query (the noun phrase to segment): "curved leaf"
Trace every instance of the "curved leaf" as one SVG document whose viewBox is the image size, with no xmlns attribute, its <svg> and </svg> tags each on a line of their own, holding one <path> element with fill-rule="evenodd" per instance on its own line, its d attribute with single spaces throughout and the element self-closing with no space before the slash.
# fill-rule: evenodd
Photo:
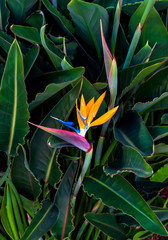
<svg viewBox="0 0 168 240">
<path fill-rule="evenodd" d="M 142 177 L 148 177 L 152 175 L 153 171 L 151 167 L 143 158 L 139 153 L 130 147 L 124 147 L 117 152 L 119 152 L 119 156 L 112 164 L 112 166 L 104 167 L 104 170 L 106 174 L 110 174 L 112 176 L 121 172 L 132 172 L 136 174 L 137 176 Z"/>
<path fill-rule="evenodd" d="M 0 92 L 0 136 L 1 134 L 0 143 L 0 149 L 4 151 L 8 154 L 15 155 L 16 153 L 16 148 L 19 143 L 23 144 L 25 135 L 28 133 L 28 126 L 27 122 L 29 118 L 28 106 L 27 101 L 26 91 L 24 83 L 23 66 L 23 60 L 21 51 L 19 45 L 15 39 L 10 48 L 2 80 Z"/>
<path fill-rule="evenodd" d="M 74 228 L 72 224 L 72 218 L 70 206 L 71 196 L 74 179 L 75 178 L 78 165 L 78 163 L 77 161 L 73 161 L 70 165 L 65 174 L 58 189 L 56 194 L 54 203 L 55 203 L 59 210 L 59 215 L 58 220 L 52 229 L 52 232 L 54 236 L 58 239 L 63 239 L 69 236 L 70 233 Z"/>
<path fill-rule="evenodd" d="M 45 25 L 45 18 L 44 13 L 40 10 L 39 10 L 35 12 L 30 16 L 26 19 L 26 23 L 31 26 L 37 28 L 40 32 L 40 28 L 44 25 Z"/>
<path fill-rule="evenodd" d="M 1 0 L 0 3 L 0 29 L 3 31 L 5 31 L 7 27 L 8 23 L 9 13 L 9 11 L 6 5 L 6 0 Z"/>
<path fill-rule="evenodd" d="M 11 13 L 13 19 L 16 24 L 20 24 L 23 23 L 28 14 L 30 14 L 38 0 L 14 0 L 10 1 L 12 0 L 7 0 L 7 3 L 10 9 Z"/>
<path fill-rule="evenodd" d="M 109 206 L 109 207 L 113 207 L 121 210 L 129 215 L 133 216 L 145 229 L 162 235 L 167 236 L 167 232 L 163 225 L 152 211 L 144 200 L 138 192 L 132 186 L 126 179 L 119 175 L 115 175 L 112 179 L 110 176 L 106 176 L 101 167 L 97 167 L 92 175 L 85 178 L 83 183 L 84 187 L 84 191 L 87 191 L 89 195 L 93 195 L 97 198 L 102 199 L 103 203 Z"/>
<path fill-rule="evenodd" d="M 51 229 L 57 220 L 58 218 L 59 213 L 58 209 L 55 204 L 52 203 L 48 200 L 46 200 L 42 202 L 43 204 L 41 210 L 39 210 L 31 222 L 29 226 L 26 230 L 24 234 L 21 239 L 22 240 L 36 240 L 43 236 L 46 233 Z"/>
<path fill-rule="evenodd" d="M 150 181 L 158 182 L 162 182 L 166 180 L 168 175 L 168 164 L 165 164 L 164 166 L 160 168 L 157 172 L 154 173 L 150 179 Z"/>
<path fill-rule="evenodd" d="M 88 221 L 99 229 L 106 234 L 112 238 L 119 240 L 123 240 L 127 238 L 126 237 L 125 234 L 123 230 L 119 224 L 117 224 L 116 220 L 115 215 L 109 214 L 102 214 L 86 213 L 85 217 Z"/>
<path fill-rule="evenodd" d="M 100 27 L 99 22 L 100 24 L 100 19 L 102 20 L 104 33 L 106 35 L 108 27 L 108 25 L 109 17 L 107 12 L 106 9 L 96 4 L 92 3 L 85 2 L 80 0 L 71 0 L 69 4 L 68 5 L 68 9 L 70 12 L 71 17 L 75 24 L 78 35 L 82 37 L 82 38 L 88 45 L 93 47 L 93 49 L 96 49 L 99 60 L 100 60 L 102 47 L 101 44 L 100 31 Z M 87 16 L 86 18 L 86 14 L 87 12 Z"/>
<path fill-rule="evenodd" d="M 117 122 L 114 129 L 115 137 L 115 138 L 123 144 L 131 147 L 137 151 L 143 156 L 149 156 L 153 154 L 153 140 L 147 129 L 140 116 L 136 112 L 132 111 L 128 111 L 123 117 L 118 124 Z"/>
<path fill-rule="evenodd" d="M 34 199 L 35 200 L 39 195 L 41 193 L 40 184 L 31 171 L 30 171 L 26 157 L 26 153 L 23 147 L 23 146 L 20 145 L 18 149 L 17 154 L 13 160 L 12 164 L 11 173 L 12 182 L 13 182 L 18 192 L 27 197 L 30 199 Z"/>
<path fill-rule="evenodd" d="M 150 126 L 152 127 L 148 127 L 148 129 L 150 133 L 154 140 L 155 141 L 165 137 L 168 135 L 168 126 Z"/>
<path fill-rule="evenodd" d="M 55 72 L 44 74 L 40 79 L 41 83 L 42 82 L 42 78 L 47 79 L 52 83 L 50 84 L 48 84 L 44 91 L 45 92 L 39 93 L 37 94 L 35 100 L 33 100 L 30 104 L 29 108 L 30 112 L 32 110 L 51 97 L 64 88 L 70 84 L 75 84 L 76 80 L 77 82 L 83 74 L 84 72 L 84 68 L 80 67 L 79 68 L 75 68 L 68 70 Z"/>
</svg>

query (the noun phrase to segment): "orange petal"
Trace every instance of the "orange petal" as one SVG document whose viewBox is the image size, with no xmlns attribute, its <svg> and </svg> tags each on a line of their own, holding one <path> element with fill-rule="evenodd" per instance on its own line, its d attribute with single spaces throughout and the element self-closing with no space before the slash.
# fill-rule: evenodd
<svg viewBox="0 0 168 240">
<path fill-rule="evenodd" d="M 86 110 L 87 116 L 88 116 L 91 109 L 94 103 L 94 97 L 87 103 Z"/>
<path fill-rule="evenodd" d="M 96 120 L 91 123 L 90 126 L 90 127 L 100 125 L 106 122 L 110 119 L 111 119 L 118 109 L 119 106 L 118 106 L 114 108 L 104 114 Z"/>
<path fill-rule="evenodd" d="M 85 126 L 84 125 L 81 119 L 78 111 L 78 107 L 77 100 L 76 101 L 76 109 L 77 119 L 79 126 L 80 129 L 84 129 Z"/>
<path fill-rule="evenodd" d="M 106 92 L 104 92 L 97 100 L 93 105 L 89 113 L 89 114 L 87 122 L 89 125 L 93 119 L 96 115 L 99 109 L 101 104 L 104 99 Z"/>
<path fill-rule="evenodd" d="M 82 93 L 80 107 L 80 111 L 82 116 L 85 117 L 87 116 L 86 111 L 86 105 L 85 100 L 83 95 Z"/>
</svg>

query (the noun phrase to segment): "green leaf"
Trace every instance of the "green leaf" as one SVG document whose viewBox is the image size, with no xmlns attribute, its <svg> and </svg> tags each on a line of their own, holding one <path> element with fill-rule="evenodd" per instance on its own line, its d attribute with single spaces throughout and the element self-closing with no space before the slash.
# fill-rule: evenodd
<svg viewBox="0 0 168 240">
<path fill-rule="evenodd" d="M 62 59 L 48 47 L 46 43 L 45 32 L 45 26 L 43 26 L 40 31 L 41 42 L 43 46 L 50 58 L 53 64 L 56 69 L 61 69 L 61 63 Z"/>
<path fill-rule="evenodd" d="M 37 2 L 37 0 L 7 0 L 7 3 L 9 7 L 11 14 L 12 17 L 14 22 L 17 24 L 19 24 L 23 23 L 27 16 L 31 14 L 32 10 L 33 10 L 35 5 Z"/>
<path fill-rule="evenodd" d="M 38 56 L 39 52 L 39 50 L 40 50 L 38 45 L 34 45 L 36 46 L 33 46 L 25 56 L 24 59 L 24 77 L 25 79 L 31 70 Z"/>
<path fill-rule="evenodd" d="M 100 62 L 101 58 L 101 53 L 102 49 L 100 33 L 100 27 L 99 22 L 100 24 L 100 19 L 102 20 L 104 35 L 106 36 L 107 31 L 108 29 L 109 17 L 107 12 L 106 9 L 96 4 L 92 3 L 85 2 L 80 0 L 71 0 L 69 4 L 68 5 L 68 9 L 72 18 L 72 19 L 75 24 L 76 30 L 79 36 L 81 36 L 84 41 L 90 46 L 94 49 L 96 50 L 99 60 Z"/>
<path fill-rule="evenodd" d="M 168 171 L 168 164 L 165 164 L 164 166 L 160 168 L 157 172 L 154 173 L 150 179 L 150 181 L 158 182 L 162 182 L 166 180 L 167 178 L 168 173 L 167 175 Z"/>
<path fill-rule="evenodd" d="M 167 113 L 163 114 L 163 116 L 161 118 L 161 124 L 168 124 L 168 113 Z"/>
<path fill-rule="evenodd" d="M 138 84 L 139 84 L 147 77 L 152 73 L 162 66 L 168 59 L 167 58 L 162 61 L 158 63 L 156 63 L 150 66 L 145 68 L 138 73 L 137 75 L 131 82 L 122 92 L 120 98 L 124 96 L 127 92 L 131 90 Z"/>
<path fill-rule="evenodd" d="M 164 143 L 160 143 L 154 146 L 154 154 L 166 154 L 167 157 L 168 151 L 168 145 Z"/>
<path fill-rule="evenodd" d="M 69 34 L 72 35 L 74 33 L 74 29 L 72 23 L 67 19 L 53 6 L 52 5 L 49 0 L 42 0 L 43 2 L 43 3 L 47 9 L 51 14 L 51 15 L 54 19 L 59 25 L 59 26 Z"/>
<path fill-rule="evenodd" d="M 16 148 L 19 143 L 23 144 L 25 135 L 28 133 L 28 126 L 27 122 L 29 118 L 28 106 L 27 102 L 25 84 L 24 86 L 23 64 L 23 60 L 21 51 L 19 45 L 15 39 L 10 48 L 2 80 L 0 92 L 0 133 L 1 137 L 0 142 L 0 149 L 4 151 L 9 155 L 10 154 L 14 156 L 16 153 Z"/>
<path fill-rule="evenodd" d="M 110 176 L 106 176 L 101 167 L 97 167 L 92 175 L 85 178 L 83 183 L 84 187 L 84 191 L 86 191 L 90 195 L 94 195 L 96 198 L 101 199 L 104 204 L 110 207 L 115 207 L 113 208 L 119 209 L 135 218 L 140 224 L 144 229 L 157 233 L 161 235 L 167 236 L 167 232 L 163 225 L 152 211 L 144 200 L 138 192 L 132 186 L 129 182 L 120 175 L 116 175 L 111 178 Z"/>
<path fill-rule="evenodd" d="M 143 156 L 151 156 L 153 153 L 153 140 L 142 120 L 140 116 L 134 111 L 127 111 L 122 118 L 118 124 L 117 122 L 114 129 L 115 137 L 115 138 L 123 144 L 131 147 L 137 151 Z"/>
<path fill-rule="evenodd" d="M 14 184 L 19 193 L 29 198 L 30 199 L 34 199 L 35 201 L 37 197 L 38 197 L 41 192 L 40 184 L 33 174 L 30 170 L 28 164 L 26 156 L 26 153 L 23 147 L 23 146 L 20 145 L 17 151 L 17 154 L 13 160 L 11 170 L 11 175 L 12 181 Z"/>
<path fill-rule="evenodd" d="M 40 10 L 39 10 L 35 12 L 30 16 L 26 19 L 26 23 L 31 26 L 38 29 L 40 32 L 41 27 L 46 24 L 45 22 L 45 18 L 44 13 Z"/>
<path fill-rule="evenodd" d="M 154 97 L 153 101 L 144 103 L 136 103 L 133 108 L 133 110 L 134 110 L 140 113 L 141 114 L 143 114 L 154 111 L 167 109 L 168 107 L 168 93 L 166 92 L 164 93 L 160 96 L 161 97 L 155 98 Z"/>
<path fill-rule="evenodd" d="M 168 67 L 166 67 L 164 68 L 159 70 L 149 78 L 149 80 L 140 86 L 136 93 L 135 98 L 135 102 L 143 102 L 152 101 L 156 98 L 159 98 L 159 99 L 155 99 L 157 104 L 157 100 L 160 100 L 160 98 L 161 97 L 161 101 L 163 97 L 163 104 L 164 102 L 164 96 L 166 96 L 166 93 L 164 92 L 168 92 L 168 83 L 167 85 L 168 77 Z M 162 97 L 161 95 L 163 94 L 163 95 Z"/>
<path fill-rule="evenodd" d="M 55 203 L 59 210 L 59 215 L 58 220 L 52 229 L 52 232 L 54 236 L 58 239 L 63 239 L 69 236 L 70 233 L 74 228 L 72 224 L 72 218 L 70 205 L 72 189 L 74 181 L 74 177 L 75 178 L 78 165 L 78 163 L 77 161 L 73 161 L 70 165 L 65 174 L 57 191 L 55 198 Z"/>
<path fill-rule="evenodd" d="M 164 58 L 161 59 L 159 59 L 147 62 L 147 63 L 140 64 L 138 65 L 128 67 L 130 68 L 125 69 L 120 72 L 119 73 L 119 77 L 120 81 L 118 83 L 118 95 L 120 95 L 122 91 L 124 91 L 125 87 L 127 89 L 133 80 L 138 78 L 139 74 L 140 74 L 144 73 L 142 71 L 144 70 L 145 72 L 148 68 L 149 67 L 153 65 L 153 66 L 158 63 L 160 63 L 166 59 Z"/>
<path fill-rule="evenodd" d="M 43 204 L 41 210 L 38 211 L 34 218 L 31 222 L 29 226 L 26 230 L 21 240 L 36 240 L 43 236 L 43 235 L 51 229 L 57 220 L 58 218 L 59 213 L 58 209 L 55 204 L 52 203 L 48 200 L 46 200 L 42 202 Z"/>
<path fill-rule="evenodd" d="M 63 89 L 70 84 L 73 84 L 78 81 L 83 74 L 84 72 L 84 68 L 80 67 L 79 68 L 75 68 L 68 70 L 55 72 L 49 73 L 44 74 L 41 78 L 40 76 L 40 81 L 42 81 L 42 79 L 50 79 L 48 80 L 52 83 L 50 84 L 48 84 L 44 91 L 45 92 L 39 93 L 37 94 L 35 100 L 33 100 L 30 104 L 29 108 L 30 112 L 32 110 L 48 99 L 54 95 L 59 91 Z"/>
<path fill-rule="evenodd" d="M 12 239 L 14 239 L 15 240 L 13 232 L 11 226 L 10 222 L 8 218 L 7 211 L 7 184 L 5 187 L 4 194 L 1 207 L 1 220 L 2 224 L 5 229 L 5 230 L 11 238 Z"/>
<path fill-rule="evenodd" d="M 154 7 L 151 11 L 149 16 L 142 30 L 141 39 L 140 37 L 139 46 L 140 48 L 144 46 L 148 40 L 151 46 L 155 46 L 154 45 L 156 42 L 157 44 L 152 54 L 151 59 L 154 59 L 168 56 L 168 33 L 160 16 L 158 12 L 157 12 Z M 149 1 L 144 1 L 138 8 L 135 13 L 131 16 L 129 27 L 130 25 L 130 35 L 134 35 L 133 34 L 137 26 L 138 25 L 148 2 Z M 154 28 L 152 27 L 155 26 Z"/>
<path fill-rule="evenodd" d="M 149 46 L 148 42 L 147 42 L 144 47 L 141 48 L 138 53 L 134 56 L 132 60 L 131 65 L 135 65 L 143 63 L 148 59 L 151 54 L 152 50 L 153 49 Z"/>
<path fill-rule="evenodd" d="M 123 230 L 119 224 L 117 224 L 116 220 L 115 215 L 109 214 L 102 214 L 86 213 L 85 218 L 92 224 L 99 229 L 104 233 L 112 238 L 119 240 L 123 240 L 127 238 L 126 237 L 125 234 Z"/>
<path fill-rule="evenodd" d="M 7 28 L 9 16 L 9 11 L 6 5 L 6 1 L 5 0 L 1 0 L 0 3 L 0 29 L 3 31 L 5 31 Z"/>
<path fill-rule="evenodd" d="M 109 174 L 112 176 L 121 172 L 132 172 L 138 176 L 141 177 L 147 177 L 151 176 L 153 172 L 151 166 L 148 164 L 146 162 L 140 154 L 136 151 L 130 147 L 122 147 L 122 149 L 119 149 L 119 156 L 112 164 L 112 166 L 104 167 L 104 170 L 107 175 Z"/>
<path fill-rule="evenodd" d="M 165 137 L 168 135 L 168 126 L 151 126 L 149 127 L 148 128 L 148 129 L 150 133 L 154 140 L 155 141 Z"/>
<path fill-rule="evenodd" d="M 53 153 L 53 149 L 48 146 L 47 141 L 50 135 L 50 134 L 47 133 L 39 129 L 37 129 L 31 141 L 30 148 L 30 168 L 38 179 L 44 179 L 48 168 L 49 163 Z M 79 95 L 81 88 L 81 82 L 79 82 L 74 88 L 65 95 L 62 98 L 56 105 L 48 114 L 44 119 L 41 124 L 41 125 L 46 126 L 53 128 L 60 128 L 61 124 L 57 121 L 50 117 L 51 116 L 55 116 L 63 120 L 63 121 L 67 119 L 73 108 L 75 104 L 75 102 Z"/>
<path fill-rule="evenodd" d="M 37 44 L 41 44 L 40 34 L 39 33 L 37 28 L 25 26 L 17 25 L 13 25 L 11 28 L 11 29 L 13 32 L 15 34 L 21 38 L 22 38 L 33 43 Z"/>
</svg>

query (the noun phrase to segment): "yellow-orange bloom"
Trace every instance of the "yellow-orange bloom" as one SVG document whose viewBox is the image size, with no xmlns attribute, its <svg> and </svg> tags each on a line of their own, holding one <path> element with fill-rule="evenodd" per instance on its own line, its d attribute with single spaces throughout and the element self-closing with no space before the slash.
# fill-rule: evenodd
<svg viewBox="0 0 168 240">
<path fill-rule="evenodd" d="M 116 107 L 110 110 L 101 116 L 97 119 L 93 121 L 94 117 L 95 118 L 98 111 L 105 97 L 106 92 L 104 92 L 97 100 L 95 103 L 93 98 L 86 104 L 83 94 L 81 97 L 80 110 L 78 108 L 77 102 L 76 100 L 77 118 L 78 122 L 80 131 L 79 132 L 80 135 L 85 136 L 85 135 L 87 131 L 90 127 L 100 125 L 106 122 L 113 117 L 113 116 L 116 112 L 119 106 Z"/>
</svg>

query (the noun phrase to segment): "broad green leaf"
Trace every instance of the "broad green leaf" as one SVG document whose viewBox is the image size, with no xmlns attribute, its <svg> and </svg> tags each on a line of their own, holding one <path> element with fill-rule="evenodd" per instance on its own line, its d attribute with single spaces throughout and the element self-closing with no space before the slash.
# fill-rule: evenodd
<svg viewBox="0 0 168 240">
<path fill-rule="evenodd" d="M 150 177 L 150 181 L 158 182 L 162 182 L 166 180 L 168 175 L 168 164 L 166 164 L 162 167 Z"/>
<path fill-rule="evenodd" d="M 31 16 L 26 19 L 26 23 L 31 26 L 38 29 L 40 32 L 40 28 L 46 24 L 45 22 L 45 18 L 44 13 L 40 10 L 37 11 L 31 15 Z"/>
<path fill-rule="evenodd" d="M 153 140 L 141 118 L 135 111 L 127 111 L 129 112 L 125 113 L 119 123 L 116 123 L 114 128 L 115 138 L 123 144 L 127 146 L 131 147 L 137 151 L 143 156 L 151 156 L 153 153 Z"/>
<path fill-rule="evenodd" d="M 85 218 L 92 224 L 99 229 L 104 233 L 112 238 L 119 240 L 123 240 L 126 239 L 125 233 L 121 227 L 116 221 L 115 215 L 109 214 L 102 214 L 86 213 Z"/>
<path fill-rule="evenodd" d="M 15 240 L 13 232 L 11 227 L 10 222 L 8 218 L 7 211 L 7 184 L 5 187 L 4 194 L 1 207 L 1 221 L 3 226 L 10 237 Z"/>
<path fill-rule="evenodd" d="M 157 233 L 161 235 L 167 236 L 167 231 L 159 220 L 138 192 L 132 186 L 127 180 L 120 175 L 116 175 L 111 178 L 110 176 L 106 176 L 101 167 L 97 167 L 92 175 L 85 178 L 83 183 L 84 187 L 84 191 L 86 191 L 90 195 L 94 195 L 96 198 L 101 199 L 104 204 L 110 207 L 113 207 L 121 210 L 127 214 L 135 218 L 140 224 L 144 229 Z"/>
<path fill-rule="evenodd" d="M 161 118 L 161 124 L 168 124 L 168 113 L 167 113 L 163 114 L 163 116 Z"/>
<path fill-rule="evenodd" d="M 146 61 L 149 57 L 151 54 L 152 50 L 153 49 L 149 46 L 148 41 L 143 48 L 141 48 L 139 52 L 134 56 L 132 60 L 131 65 L 135 65 L 140 64 L 146 62 Z"/>
<path fill-rule="evenodd" d="M 132 82 L 140 75 L 138 74 L 142 74 L 143 69 L 145 71 L 150 67 L 153 65 L 158 64 L 165 60 L 165 58 L 160 58 L 162 59 L 159 59 L 147 62 L 147 63 L 140 64 L 138 65 L 128 67 L 130 68 L 125 69 L 120 72 L 119 71 L 118 91 L 118 95 L 120 95 L 122 91 L 124 91 L 125 87 L 127 89 L 131 83 Z"/>
<path fill-rule="evenodd" d="M 59 211 L 55 204 L 54 204 L 48 200 L 45 200 L 41 203 L 43 203 L 42 207 L 37 213 L 31 222 L 29 226 L 26 230 L 21 240 L 37 240 L 50 230 L 56 222 L 58 218 L 59 212 Z"/>
<path fill-rule="evenodd" d="M 166 67 L 164 68 L 159 70 L 153 75 L 152 75 L 148 81 L 141 85 L 136 93 L 135 98 L 135 102 L 144 102 L 156 100 L 157 101 L 155 98 L 161 99 L 162 101 L 162 97 L 163 97 L 163 104 L 164 102 L 164 96 L 166 96 L 167 93 L 164 92 L 168 92 L 168 83 L 167 85 L 168 77 L 168 67 Z M 163 94 L 163 96 L 162 96 L 161 95 Z"/>
<path fill-rule="evenodd" d="M 142 30 L 141 39 L 140 37 L 139 46 L 142 47 L 146 44 L 147 40 L 152 47 L 156 42 L 157 44 L 152 54 L 151 59 L 154 59 L 162 57 L 167 57 L 168 55 L 168 33 L 161 18 L 159 14 L 156 10 L 154 7 L 151 11 L 149 16 Z M 145 9 L 148 2 L 149 1 L 144 1 L 138 8 L 135 13 L 131 16 L 129 27 L 130 25 L 130 35 L 132 36 L 134 32 L 140 21 L 142 15 Z M 154 28 L 152 27 L 155 26 Z"/>
<path fill-rule="evenodd" d="M 34 8 L 36 3 L 37 3 L 38 0 L 7 0 L 7 3 L 11 13 L 12 18 L 15 24 L 19 24 L 23 23 L 27 16 L 31 13 Z"/>
<path fill-rule="evenodd" d="M 61 63 L 62 59 L 56 54 L 51 50 L 50 49 L 47 45 L 46 43 L 45 34 L 45 26 L 43 26 L 40 31 L 41 42 L 44 48 L 49 56 L 51 60 L 51 61 L 56 69 L 61 69 Z"/>
<path fill-rule="evenodd" d="M 152 99 L 154 100 L 149 102 L 143 103 L 136 103 L 133 108 L 133 110 L 134 110 L 140 113 L 140 114 L 144 114 L 152 111 L 163 110 L 168 108 L 168 93 L 166 92 L 164 93 L 159 97 Z"/>
<path fill-rule="evenodd" d="M 7 29 L 9 14 L 9 11 L 6 5 L 6 0 L 1 0 L 0 3 L 0 28 L 3 32 L 4 31 Z"/>
<path fill-rule="evenodd" d="M 78 68 L 74 68 L 69 70 L 63 71 L 54 72 L 50 73 L 47 73 L 42 76 L 42 79 L 40 76 L 40 81 L 43 79 L 50 79 L 48 80 L 52 83 L 50 84 L 48 84 L 44 91 L 45 92 L 39 93 L 37 94 L 35 100 L 33 100 L 30 104 L 29 109 L 30 111 L 35 108 L 48 99 L 54 95 L 59 91 L 63 89 L 70 84 L 73 84 L 78 81 L 81 76 L 82 76 L 84 72 L 84 68 L 80 68 L 82 67 Z"/>
<path fill-rule="evenodd" d="M 147 77 L 152 73 L 162 66 L 168 59 L 167 58 L 162 61 L 158 63 L 156 63 L 148 67 L 147 67 L 139 72 L 137 76 L 131 81 L 130 85 L 127 86 L 122 92 L 120 98 L 124 96 L 127 92 L 131 90 L 138 84 L 139 84 Z"/>
<path fill-rule="evenodd" d="M 71 0 L 67 0 L 61 1 L 63 0 L 57 0 L 58 8 L 62 10 L 63 13 L 64 11 L 64 14 L 69 15 L 69 10 L 68 12 L 67 6 L 70 1 Z"/>
<path fill-rule="evenodd" d="M 77 161 L 73 161 L 70 165 L 65 174 L 60 184 L 56 194 L 54 203 L 55 203 L 59 210 L 59 215 L 58 219 L 56 223 L 52 229 L 52 232 L 56 239 L 63 239 L 69 236 L 70 232 L 74 229 L 72 222 L 71 208 L 70 205 L 72 189 L 78 165 L 78 163 Z"/>
<path fill-rule="evenodd" d="M 12 181 L 14 184 L 19 193 L 29 198 L 30 199 L 34 199 L 34 200 L 38 197 L 41 192 L 40 184 L 31 171 L 30 171 L 26 156 L 26 153 L 23 147 L 23 146 L 20 145 L 18 149 L 17 154 L 13 160 L 11 170 L 11 175 Z"/>
<path fill-rule="evenodd" d="M 47 141 L 50 135 L 50 134 L 47 133 L 38 129 L 37 129 L 32 139 L 30 146 L 30 168 L 38 179 L 43 179 L 45 178 L 48 167 L 48 165 L 52 156 L 54 150 L 48 146 Z M 41 125 L 53 128 L 60 128 L 61 124 L 57 121 L 50 117 L 52 116 L 57 117 L 63 120 L 63 121 L 67 119 L 71 112 L 74 107 L 77 98 L 78 98 L 81 88 L 81 82 L 80 82 L 65 95 L 62 98 L 56 105 L 48 114 L 41 123 Z"/>
<path fill-rule="evenodd" d="M 94 49 L 96 50 L 99 60 L 100 62 L 101 58 L 101 50 L 102 48 L 100 34 L 100 19 L 102 20 L 104 35 L 106 36 L 107 31 L 108 29 L 109 17 L 107 12 L 106 9 L 96 4 L 92 3 L 85 2 L 80 0 L 71 0 L 69 4 L 68 5 L 68 9 L 72 18 L 72 19 L 75 24 L 76 30 L 79 36 L 81 36 L 84 41 L 90 46 Z"/>
<path fill-rule="evenodd" d="M 33 46 L 25 56 L 24 59 L 24 77 L 25 79 L 31 70 L 38 56 L 39 52 L 39 47 L 40 46 L 37 45 Z"/>
<path fill-rule="evenodd" d="M 130 147 L 124 147 L 121 149 L 119 149 L 119 155 L 117 159 L 113 162 L 112 162 L 111 166 L 104 167 L 104 170 L 106 174 L 110 174 L 112 176 L 121 172 L 132 172 L 138 176 L 141 177 L 147 177 L 151 176 L 153 172 L 151 167 L 143 158 L 139 153 Z"/>
<path fill-rule="evenodd" d="M 154 140 L 155 141 L 165 137 L 168 135 L 168 126 L 151 126 L 149 127 L 148 128 L 148 129 L 150 133 Z"/>
<path fill-rule="evenodd" d="M 70 34 L 70 35 L 74 33 L 74 29 L 72 24 L 71 21 L 70 21 L 63 16 L 54 6 L 53 7 L 49 0 L 42 0 L 44 5 L 51 14 L 51 15 L 54 19 L 59 25 L 64 30 L 69 34 Z"/>
<path fill-rule="evenodd" d="M 22 38 L 33 43 L 37 44 L 41 44 L 40 34 L 39 33 L 37 28 L 33 27 L 24 26 L 18 25 L 13 25 L 11 28 L 11 29 L 14 33 L 15 34 L 21 38 Z"/>
<path fill-rule="evenodd" d="M 23 66 L 23 60 L 21 51 L 19 45 L 15 39 L 11 46 L 9 51 L 7 60 L 6 65 L 2 79 L 0 93 L 0 133 L 1 137 L 0 142 L 0 149 L 4 151 L 9 155 L 10 154 L 14 156 L 16 153 L 16 148 L 19 143 L 23 144 L 25 135 L 28 133 L 28 126 L 27 122 L 29 118 L 27 99 L 26 95 L 26 91 L 24 83 Z"/>
<path fill-rule="evenodd" d="M 166 154 L 167 157 L 168 151 L 168 145 L 164 143 L 160 143 L 154 146 L 154 154 Z"/>
</svg>

